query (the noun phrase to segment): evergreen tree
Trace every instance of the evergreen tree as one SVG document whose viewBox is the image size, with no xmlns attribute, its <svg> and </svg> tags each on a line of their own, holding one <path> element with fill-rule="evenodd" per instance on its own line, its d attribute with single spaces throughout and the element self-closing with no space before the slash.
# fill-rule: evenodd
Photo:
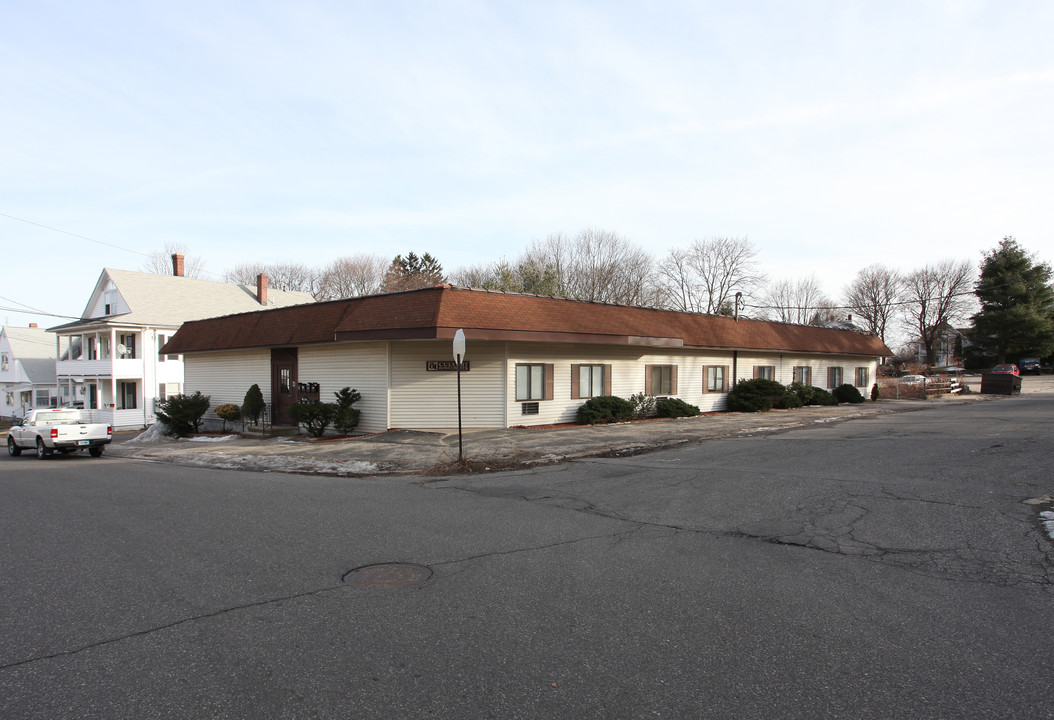
<svg viewBox="0 0 1054 720">
<path fill-rule="evenodd" d="M 982 309 L 973 316 L 973 341 L 984 353 L 1000 363 L 1017 360 L 1022 355 L 1044 357 L 1054 352 L 1054 289 L 1051 285 L 1052 268 L 1048 263 L 1037 263 L 1033 254 L 1021 247 L 1013 237 L 1007 236 L 1000 241 L 998 248 L 984 253 L 980 276 L 975 291 Z"/>
<path fill-rule="evenodd" d="M 382 292 L 396 292 L 431 287 L 446 281 L 441 264 L 427 252 L 419 257 L 411 251 L 405 258 L 401 255 L 397 255 L 393 260 L 387 271 L 381 288 Z"/>
</svg>

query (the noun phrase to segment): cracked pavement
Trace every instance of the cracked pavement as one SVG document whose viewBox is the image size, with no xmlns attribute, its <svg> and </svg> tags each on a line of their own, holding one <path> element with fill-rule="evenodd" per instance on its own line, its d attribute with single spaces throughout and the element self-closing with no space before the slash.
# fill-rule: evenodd
<svg viewBox="0 0 1054 720">
<path fill-rule="evenodd" d="M 1045 717 L 1054 709 L 1054 657 L 1050 652 L 1054 542 L 1044 534 L 1039 515 L 1054 503 L 1048 460 L 1054 452 L 1052 396 L 1037 395 L 957 404 L 931 403 L 920 410 L 782 427 L 767 424 L 674 443 L 654 452 L 599 456 L 505 472 L 437 478 L 425 476 L 344 477 L 227 470 L 116 458 L 0 459 L 0 571 L 6 596 L 0 611 L 0 717 L 610 718 L 680 717 L 835 718 Z M 433 576 L 414 589 L 375 591 L 341 582 L 355 568 L 394 561 L 428 566 Z"/>
</svg>

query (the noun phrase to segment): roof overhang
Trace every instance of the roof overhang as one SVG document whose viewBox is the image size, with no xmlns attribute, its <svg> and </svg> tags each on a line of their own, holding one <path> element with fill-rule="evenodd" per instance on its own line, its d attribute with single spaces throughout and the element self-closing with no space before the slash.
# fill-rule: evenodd
<svg viewBox="0 0 1054 720">
<path fill-rule="evenodd" d="M 465 332 L 466 340 L 574 344 L 633 345 L 660 347 L 684 347 L 682 338 L 629 336 L 620 336 L 600 334 L 527 331 L 474 328 L 461 328 Z M 336 332 L 334 336 L 335 342 L 350 341 L 428 339 L 452 339 L 459 328 L 428 327 L 418 328 Z"/>
</svg>

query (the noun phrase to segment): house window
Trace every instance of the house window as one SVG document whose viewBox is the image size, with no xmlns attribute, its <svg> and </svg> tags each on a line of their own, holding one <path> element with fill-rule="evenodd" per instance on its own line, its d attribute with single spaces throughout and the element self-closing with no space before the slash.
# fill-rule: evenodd
<svg viewBox="0 0 1054 720">
<path fill-rule="evenodd" d="M 540 400 L 546 398 L 545 385 L 545 364 L 517 364 L 515 370 L 515 392 L 517 401 Z"/>
<path fill-rule="evenodd" d="M 179 355 L 175 354 L 161 355 L 160 352 L 161 348 L 171 339 L 169 336 L 163 334 L 159 334 L 157 347 L 159 352 L 159 362 L 163 362 L 167 360 L 175 361 L 179 360 Z"/>
<path fill-rule="evenodd" d="M 158 396 L 157 398 L 159 402 L 165 402 L 171 397 L 180 394 L 180 383 L 159 383 L 158 392 Z"/>
<path fill-rule="evenodd" d="M 857 367 L 855 371 L 855 383 L 856 387 L 867 387 L 869 384 L 869 367 Z"/>
<path fill-rule="evenodd" d="M 2 353 L 0 356 L 0 371 L 6 372 L 9 368 L 9 359 L 7 353 Z"/>
<path fill-rule="evenodd" d="M 808 386 L 811 386 L 811 367 L 804 366 L 793 367 L 793 382 Z"/>
<path fill-rule="evenodd" d="M 52 398 L 50 389 L 46 388 L 38 388 L 36 391 L 36 407 L 48 407 L 52 406 L 56 398 Z"/>
<path fill-rule="evenodd" d="M 120 410 L 137 409 L 137 383 L 130 381 L 124 381 L 119 383 Z"/>
<path fill-rule="evenodd" d="M 843 385 L 843 367 L 830 367 L 828 370 L 828 387 L 833 389 Z"/>
<path fill-rule="evenodd" d="M 126 359 L 136 359 L 136 334 L 124 334 L 119 336 L 119 343 L 125 347 L 125 352 L 122 356 Z"/>
<path fill-rule="evenodd" d="M 280 393 L 285 394 L 289 394 L 291 391 L 291 368 L 283 367 L 280 370 Z"/>
<path fill-rule="evenodd" d="M 571 365 L 571 398 L 588 398 L 610 394 L 610 365 L 586 365 Z"/>
<path fill-rule="evenodd" d="M 708 366 L 704 368 L 705 386 L 705 391 L 709 393 L 726 391 L 727 366 Z"/>
<path fill-rule="evenodd" d="M 775 380 L 775 366 L 754 366 L 754 371 L 753 375 L 755 379 L 763 379 L 773 381 Z"/>
<path fill-rule="evenodd" d="M 109 289 L 103 294 L 104 304 L 104 315 L 109 315 L 114 314 L 116 305 L 117 293 L 115 289 Z"/>
<path fill-rule="evenodd" d="M 87 360 L 95 360 L 99 359 L 98 354 L 98 345 L 95 337 L 87 337 Z"/>
<path fill-rule="evenodd" d="M 646 387 L 645 394 L 650 396 L 673 395 L 677 394 L 677 369 L 675 365 L 663 364 L 665 365 L 646 365 Z"/>
</svg>

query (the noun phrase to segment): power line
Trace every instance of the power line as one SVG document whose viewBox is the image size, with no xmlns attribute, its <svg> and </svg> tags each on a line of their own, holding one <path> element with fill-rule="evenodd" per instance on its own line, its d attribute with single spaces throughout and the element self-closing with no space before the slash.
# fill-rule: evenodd
<svg viewBox="0 0 1054 720">
<path fill-rule="evenodd" d="M 0 216 L 60 233 L 112 248 L 132 253 L 146 257 L 152 257 L 149 254 L 101 241 L 88 237 L 46 225 L 0 212 Z"/>
</svg>

